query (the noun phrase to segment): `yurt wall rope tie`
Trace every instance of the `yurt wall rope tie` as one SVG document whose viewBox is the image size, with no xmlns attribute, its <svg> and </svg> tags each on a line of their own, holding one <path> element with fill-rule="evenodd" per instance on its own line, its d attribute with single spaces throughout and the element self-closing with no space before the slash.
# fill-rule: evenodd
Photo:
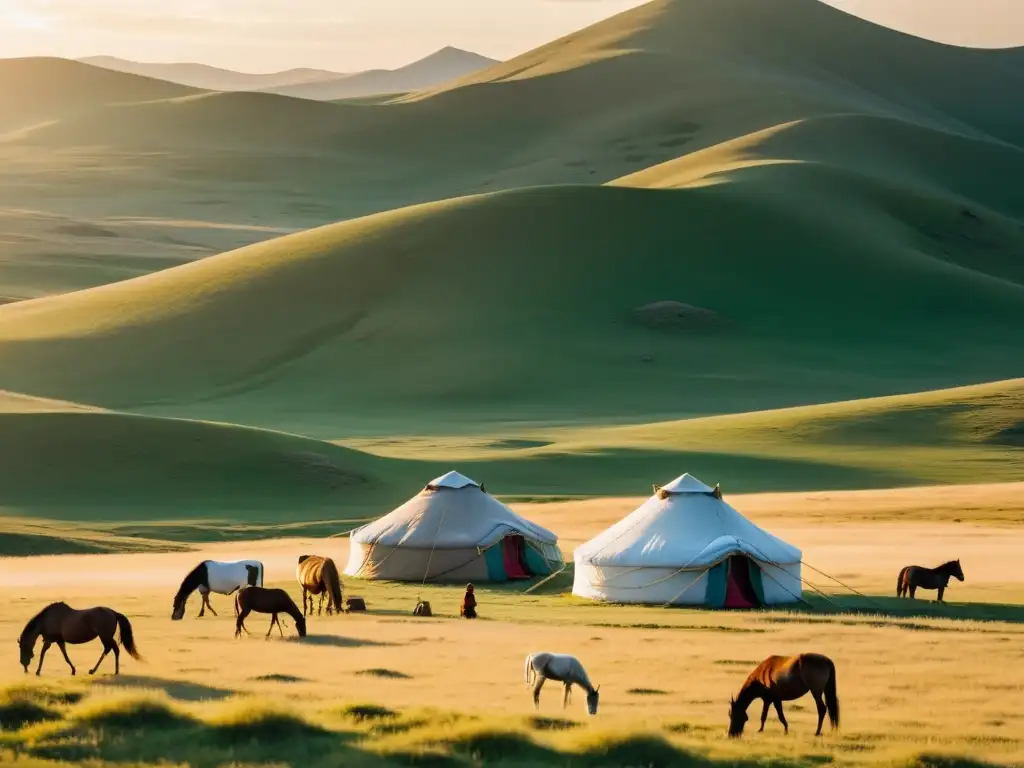
<svg viewBox="0 0 1024 768">
<path fill-rule="evenodd" d="M 855 589 L 808 563 L 802 559 L 801 564 L 836 583 L 853 593 L 864 599 L 870 604 L 884 610 L 884 606 L 878 603 L 868 596 Z M 809 581 L 801 576 L 801 581 L 809 586 L 837 609 L 837 610 L 842 611 L 841 607 L 821 590 Z M 782 569 L 780 565 L 766 558 L 764 561 L 782 571 Z M 759 549 L 748 543 L 750 542 L 742 542 L 755 549 Z"/>
<path fill-rule="evenodd" d="M 430 566 L 435 548 L 437 539 L 443 526 L 444 521 L 447 510 L 447 504 L 442 508 L 442 512 L 438 527 L 433 540 L 427 562 L 423 579 L 420 586 L 426 585 L 430 572 Z"/>
<path fill-rule="evenodd" d="M 765 569 L 761 569 L 762 574 L 766 575 L 788 594 L 809 607 L 813 609 L 815 607 L 801 596 L 796 595 Z M 815 585 L 801 575 L 801 581 L 808 586 L 837 610 L 841 611 L 840 606 L 831 598 Z M 779 570 L 783 570 L 782 566 L 778 563 L 769 558 L 764 557 L 764 553 L 759 548 L 744 540 L 740 541 L 758 552 L 763 562 Z M 801 564 L 811 568 L 816 571 L 817 570 L 801 559 Z"/>
<path fill-rule="evenodd" d="M 618 589 L 644 589 L 662 583 L 671 579 L 683 572 L 688 570 L 695 559 L 701 555 L 707 547 L 706 544 L 702 549 L 695 554 L 687 563 L 663 577 L 652 581 L 646 584 L 621 587 L 615 587 Z M 609 578 L 599 583 L 589 582 L 590 586 L 594 588 L 598 586 L 606 586 L 617 578 L 642 570 L 649 570 L 645 566 L 630 567 L 628 570 L 621 573 L 614 574 Z M 699 576 L 694 582 L 699 581 Z"/>
<path fill-rule="evenodd" d="M 673 606 L 685 593 L 699 582 L 704 577 L 710 572 L 710 569 L 704 571 L 680 592 L 662 606 L 663 608 L 667 608 Z"/>
</svg>

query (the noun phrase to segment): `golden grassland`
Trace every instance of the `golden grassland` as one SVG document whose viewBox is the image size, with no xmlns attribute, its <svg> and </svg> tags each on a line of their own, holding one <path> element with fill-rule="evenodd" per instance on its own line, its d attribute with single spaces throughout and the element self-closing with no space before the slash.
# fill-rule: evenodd
<svg viewBox="0 0 1024 768">
<path fill-rule="evenodd" d="M 250 637 L 235 640 L 229 598 L 213 596 L 220 616 L 195 619 L 195 599 L 184 622 L 170 622 L 171 598 L 183 574 L 201 557 L 261 557 L 270 581 L 299 596 L 292 573 L 297 555 L 313 551 L 346 561 L 346 539 L 291 539 L 206 546 L 190 552 L 0 559 L 0 576 L 7 587 L 0 601 L 0 632 L 13 639 L 36 609 L 57 598 L 78 606 L 107 604 L 131 616 L 145 664 L 124 657 L 121 678 L 110 677 L 109 659 L 96 679 L 71 679 L 59 654 L 50 654 L 41 679 L 21 675 L 13 642 L 0 672 L 3 749 L 38 761 L 171 764 L 408 765 L 950 765 L 1019 764 L 1024 758 L 1024 578 L 1015 566 L 1024 543 L 1019 526 L 994 523 L 905 522 L 899 510 L 930 505 L 936 492 L 922 489 L 859 495 L 870 515 L 842 522 L 854 499 L 842 494 L 746 497 L 733 503 L 804 550 L 805 560 L 865 594 L 855 597 L 808 568 L 805 575 L 830 597 L 808 597 L 814 608 L 743 613 L 588 604 L 569 595 L 571 579 L 564 575 L 526 595 L 521 585 L 479 588 L 482 619 L 471 623 L 455 618 L 462 588 L 346 581 L 345 592 L 366 597 L 370 613 L 311 618 L 309 637 L 299 642 L 289 619 L 284 638 L 263 639 L 268 617 L 249 618 Z M 773 714 L 765 733 L 731 743 L 725 736 L 727 702 L 754 664 L 768 654 L 825 652 L 837 662 L 843 727 L 816 740 L 810 699 L 786 706 L 792 732 L 785 738 Z M 600 714 L 589 719 L 580 693 L 564 712 L 558 687 L 546 687 L 537 713 L 522 678 L 525 653 L 544 649 L 576 653 L 602 688 Z M 632 501 L 524 505 L 521 510 L 559 531 L 567 551 L 621 514 Z M 951 585 L 948 606 L 892 598 L 897 569 L 908 562 L 930 563 L 959 556 L 968 581 Z M 1009 488 L 978 488 L 976 513 L 1001 506 Z M 99 656 L 98 644 L 69 649 L 79 669 Z M 420 620 L 409 615 L 418 595 L 431 601 L 437 616 Z"/>
</svg>

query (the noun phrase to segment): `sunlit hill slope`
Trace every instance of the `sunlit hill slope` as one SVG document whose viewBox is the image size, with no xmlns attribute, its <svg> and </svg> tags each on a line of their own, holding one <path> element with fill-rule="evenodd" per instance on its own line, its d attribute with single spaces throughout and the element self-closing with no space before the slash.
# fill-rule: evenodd
<svg viewBox="0 0 1024 768">
<path fill-rule="evenodd" d="M 764 487 L 859 486 L 941 480 L 976 468 L 975 480 L 1004 479 L 1019 461 L 1019 444 L 1003 439 L 928 442 L 949 425 L 945 409 L 900 407 L 900 429 L 829 438 L 785 416 L 753 414 L 727 426 L 683 419 L 844 401 L 1018 378 L 1024 371 L 1024 201 L 1015 182 L 1024 172 L 1024 108 L 1012 97 L 1024 87 L 1024 52 L 971 50 L 927 42 L 870 24 L 813 0 L 658 0 L 479 73 L 385 103 L 326 103 L 259 93 L 211 93 L 58 60 L 0 61 L 0 89 L 15 94 L 0 121 L 0 210 L 33 212 L 34 230 L 5 218 L 0 282 L 17 262 L 16 299 L 126 275 L 108 264 L 190 230 L 174 267 L 155 259 L 151 274 L 86 290 L 0 305 L 0 388 L 132 414 L 75 416 L 60 423 L 160 427 L 198 419 L 251 425 L 405 456 L 394 435 L 523 439 L 544 444 L 529 449 L 472 451 L 463 458 L 522 493 L 528 478 L 552 493 L 628 492 L 623 478 L 685 464 L 716 478 L 726 469 Z M 346 457 L 386 485 L 425 474 L 448 456 L 424 453 L 411 468 L 360 454 Z M 149 222 L 151 240 L 134 246 L 103 218 Z M 90 277 L 69 279 L 71 246 L 92 256 Z M 56 236 L 41 229 L 42 213 L 76 218 Z M 1012 438 L 1017 385 L 1008 385 L 1011 399 L 998 407 Z M 621 423 L 642 424 L 643 438 L 601 429 Z M 849 405 L 849 423 L 877 423 L 874 414 Z M 234 242 L 205 236 L 202 229 L 245 232 Z"/>
</svg>

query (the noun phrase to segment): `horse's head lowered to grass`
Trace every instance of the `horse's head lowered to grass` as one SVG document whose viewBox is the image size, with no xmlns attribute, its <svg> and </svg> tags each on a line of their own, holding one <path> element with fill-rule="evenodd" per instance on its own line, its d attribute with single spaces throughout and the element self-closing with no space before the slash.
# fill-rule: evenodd
<svg viewBox="0 0 1024 768">
<path fill-rule="evenodd" d="M 595 715 L 597 714 L 599 699 L 599 694 L 600 684 L 592 692 L 587 693 L 587 707 L 589 715 Z"/>
<path fill-rule="evenodd" d="M 34 642 L 35 638 L 33 638 L 32 642 L 26 642 L 24 638 L 20 638 L 18 642 L 20 653 L 20 662 L 23 667 L 26 674 L 28 673 L 29 667 L 34 657 Z"/>
<path fill-rule="evenodd" d="M 742 735 L 748 716 L 745 708 L 739 705 L 734 697 L 730 699 L 729 715 L 730 723 L 728 732 L 729 738 L 736 738 Z"/>
</svg>

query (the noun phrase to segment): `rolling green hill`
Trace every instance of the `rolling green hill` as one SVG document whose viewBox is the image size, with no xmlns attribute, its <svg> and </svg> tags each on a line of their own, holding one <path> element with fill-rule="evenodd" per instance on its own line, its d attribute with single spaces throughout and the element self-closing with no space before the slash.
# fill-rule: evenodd
<svg viewBox="0 0 1024 768">
<path fill-rule="evenodd" d="M 115 285 L 0 308 L 0 387 L 103 406 L 188 414 L 337 438 L 353 429 L 431 431 L 454 422 L 626 417 L 752 410 L 1001 378 L 1018 372 L 1024 332 L 1024 284 L 1012 281 L 1013 266 L 964 250 L 955 263 L 879 204 L 888 190 L 875 180 L 841 179 L 848 194 L 835 196 L 835 170 L 805 163 L 766 167 L 787 171 L 775 195 L 751 194 L 742 181 L 675 190 L 586 187 L 537 188 L 426 205 L 297 234 Z M 958 226 L 986 226 L 939 196 L 916 201 L 908 213 Z M 1020 247 L 1024 234 L 995 227 L 991 227 Z M 852 190 L 868 198 L 859 206 L 848 205 Z M 693 307 L 716 313 L 709 324 Z"/>
<path fill-rule="evenodd" d="M 688 471 L 736 492 L 850 489 L 1018 481 L 1024 474 L 1024 378 L 952 389 L 760 412 L 622 426 L 574 426 L 552 428 L 526 424 L 489 436 L 389 436 L 348 439 L 343 444 L 361 451 L 410 462 L 450 462 L 487 481 L 498 493 L 533 496 L 643 495 L 650 485 Z"/>
<path fill-rule="evenodd" d="M 3 487 L 1 504 L 8 514 L 28 511 L 46 517 L 109 521 L 140 519 L 154 521 L 199 518 L 245 519 L 250 522 L 346 518 L 365 509 L 365 503 L 390 496 L 381 468 L 393 463 L 311 439 L 227 425 L 153 418 L 101 411 L 75 410 L 0 412 L 0 440 L 5 455 L 0 470 Z"/>
<path fill-rule="evenodd" d="M 487 484 L 491 491 L 512 500 L 604 495 L 643 496 L 651 485 L 686 470 L 724 486 L 728 492 L 823 490 L 1018 481 L 1024 471 L 1024 379 L 956 389 L 757 413 L 615 427 L 507 427 L 487 436 L 376 437 L 347 440 L 345 447 L 279 433 L 214 424 L 133 416 L 9 393 L 0 394 L 0 443 L 5 459 L 0 466 L 0 554 L 118 551 L 173 547 L 178 542 L 283 535 L 340 535 L 365 518 L 379 515 L 414 493 L 427 479 L 455 466 Z M 1013 509 L 985 518 L 998 523 L 1017 519 Z M 964 508 L 962 518 L 973 519 L 971 508 Z"/>
</svg>

